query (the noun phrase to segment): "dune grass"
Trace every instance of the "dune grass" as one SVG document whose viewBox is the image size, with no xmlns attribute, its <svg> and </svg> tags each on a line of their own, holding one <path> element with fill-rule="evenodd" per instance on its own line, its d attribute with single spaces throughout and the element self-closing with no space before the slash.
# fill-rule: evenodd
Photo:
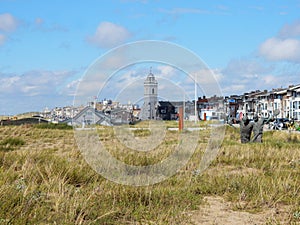
<svg viewBox="0 0 300 225">
<path fill-rule="evenodd" d="M 223 197 L 227 200 L 233 202 L 234 209 L 257 213 L 269 208 L 281 208 L 280 212 L 271 218 L 267 218 L 270 224 L 300 224 L 300 134 L 275 131 L 264 132 L 264 140 L 262 144 L 255 143 L 243 144 L 239 143 L 239 130 L 231 127 L 226 127 L 226 135 L 217 157 L 206 171 L 198 176 L 192 172 L 197 169 L 209 138 L 209 130 L 204 130 L 200 132 L 201 137 L 197 149 L 189 163 L 174 176 L 163 182 L 151 186 L 141 187 L 125 186 L 108 181 L 91 169 L 82 156 L 76 145 L 72 130 L 30 126 L 5 126 L 0 128 L 0 224 L 191 224 L 190 217 L 190 212 L 197 209 L 199 205 L 204 204 L 203 197 L 214 195 Z M 166 139 L 160 148 L 156 150 L 150 156 L 140 152 L 136 154 L 131 150 L 119 151 L 120 143 L 114 137 L 113 128 L 100 128 L 99 133 L 100 139 L 106 146 L 110 146 L 109 151 L 120 160 L 133 165 L 147 165 L 155 163 L 166 157 L 177 143 L 178 131 L 167 131 Z M 139 138 L 145 138 L 149 135 L 148 131 L 135 131 L 134 135 Z M 168 121 L 167 127 L 177 127 L 176 123 Z M 200 124 L 201 127 L 210 127 L 205 124 Z M 136 127 L 144 127 L 140 124 Z M 10 148 L 8 152 L 5 148 Z"/>
</svg>

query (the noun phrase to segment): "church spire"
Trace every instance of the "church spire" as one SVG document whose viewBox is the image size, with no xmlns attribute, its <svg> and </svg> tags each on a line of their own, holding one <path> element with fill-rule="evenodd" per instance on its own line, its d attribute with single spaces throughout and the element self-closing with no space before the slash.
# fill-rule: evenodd
<svg viewBox="0 0 300 225">
<path fill-rule="evenodd" d="M 153 73 L 152 72 L 152 65 L 149 70 L 148 78 L 149 77 L 154 77 Z"/>
</svg>

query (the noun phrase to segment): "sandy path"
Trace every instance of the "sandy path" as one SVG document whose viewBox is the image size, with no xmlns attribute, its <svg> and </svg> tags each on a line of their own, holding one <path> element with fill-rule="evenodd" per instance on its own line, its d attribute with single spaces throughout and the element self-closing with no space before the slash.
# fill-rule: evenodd
<svg viewBox="0 0 300 225">
<path fill-rule="evenodd" d="M 256 225 L 265 224 L 271 219 L 273 214 L 275 213 L 274 210 L 271 210 L 260 213 L 254 214 L 246 212 L 237 211 L 233 211 L 231 208 L 230 203 L 224 201 L 224 199 L 220 197 L 205 197 L 204 200 L 208 203 L 200 207 L 200 209 L 193 214 L 192 218 L 192 222 L 198 225 Z"/>
</svg>

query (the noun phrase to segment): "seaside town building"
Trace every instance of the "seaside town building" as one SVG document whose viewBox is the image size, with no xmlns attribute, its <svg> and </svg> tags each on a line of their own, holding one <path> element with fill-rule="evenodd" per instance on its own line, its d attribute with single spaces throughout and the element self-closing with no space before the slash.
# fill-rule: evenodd
<svg viewBox="0 0 300 225">
<path fill-rule="evenodd" d="M 151 68 L 150 71 L 145 81 L 144 82 L 144 103 L 142 107 L 141 112 L 140 118 L 143 120 L 153 120 L 157 119 L 158 99 L 158 83 L 153 74 L 152 73 Z"/>
</svg>

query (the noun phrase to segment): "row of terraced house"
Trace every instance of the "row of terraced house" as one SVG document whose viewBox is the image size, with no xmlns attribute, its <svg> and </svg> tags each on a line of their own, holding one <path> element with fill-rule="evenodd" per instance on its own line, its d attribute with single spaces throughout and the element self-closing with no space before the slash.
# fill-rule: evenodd
<svg viewBox="0 0 300 225">
<path fill-rule="evenodd" d="M 268 117 L 274 115 L 278 118 L 286 118 L 300 121 L 300 84 L 298 85 L 292 85 L 287 88 L 280 88 L 274 89 L 270 91 L 265 90 L 263 91 L 253 91 L 249 93 L 245 93 L 242 95 L 234 95 L 225 97 L 224 105 L 226 114 L 230 117 L 235 118 L 242 114 L 252 118 L 254 114 L 258 114 L 264 117 Z"/>
</svg>

